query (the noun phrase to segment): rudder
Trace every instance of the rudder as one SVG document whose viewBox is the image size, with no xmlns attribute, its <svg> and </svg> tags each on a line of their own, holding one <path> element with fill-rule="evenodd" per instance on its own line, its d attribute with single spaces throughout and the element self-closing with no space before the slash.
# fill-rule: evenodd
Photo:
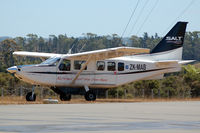
<svg viewBox="0 0 200 133">
<path fill-rule="evenodd" d="M 163 52 L 179 48 L 183 46 L 184 39 L 186 28 L 188 22 L 177 22 L 176 24 L 166 35 L 152 50 L 150 53 L 156 53 Z"/>
</svg>

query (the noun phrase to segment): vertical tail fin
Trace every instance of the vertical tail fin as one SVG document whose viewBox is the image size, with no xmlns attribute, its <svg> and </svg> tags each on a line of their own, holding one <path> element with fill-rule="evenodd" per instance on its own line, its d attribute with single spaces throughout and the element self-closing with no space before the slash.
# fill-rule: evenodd
<svg viewBox="0 0 200 133">
<path fill-rule="evenodd" d="M 179 48 L 183 46 L 184 39 L 187 23 L 188 22 L 177 22 L 176 24 L 167 34 L 152 50 L 150 53 L 156 53 L 163 52 Z"/>
</svg>

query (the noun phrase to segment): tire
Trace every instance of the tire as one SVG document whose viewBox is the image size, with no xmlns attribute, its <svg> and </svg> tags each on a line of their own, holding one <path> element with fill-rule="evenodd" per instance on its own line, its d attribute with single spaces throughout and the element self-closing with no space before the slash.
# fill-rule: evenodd
<svg viewBox="0 0 200 133">
<path fill-rule="evenodd" d="M 60 96 L 60 100 L 63 101 L 70 101 L 71 99 L 71 94 L 61 94 Z"/>
<path fill-rule="evenodd" d="M 36 99 L 36 94 L 33 95 L 33 98 L 32 96 L 32 92 L 28 92 L 30 93 L 27 93 L 26 98 L 27 101 L 35 101 Z"/>
<path fill-rule="evenodd" d="M 95 101 L 96 99 L 96 94 L 94 92 L 90 91 L 88 91 L 87 93 L 86 91 L 85 98 L 87 101 Z"/>
</svg>

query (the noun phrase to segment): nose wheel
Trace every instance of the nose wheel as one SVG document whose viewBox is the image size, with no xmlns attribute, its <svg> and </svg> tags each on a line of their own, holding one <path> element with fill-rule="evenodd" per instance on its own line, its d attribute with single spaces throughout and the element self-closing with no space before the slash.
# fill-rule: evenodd
<svg viewBox="0 0 200 133">
<path fill-rule="evenodd" d="M 34 93 L 35 87 L 34 85 L 32 88 L 32 92 L 28 92 L 26 96 L 26 100 L 29 101 L 35 101 L 36 99 L 36 94 Z"/>
<path fill-rule="evenodd" d="M 96 96 L 95 92 L 91 91 L 93 90 L 90 90 L 88 86 L 84 86 L 86 92 L 85 95 L 85 99 L 88 101 L 95 101 L 96 100 Z"/>
<path fill-rule="evenodd" d="M 36 94 L 31 93 L 33 92 L 28 92 L 30 93 L 27 93 L 26 98 L 27 101 L 35 101 L 36 99 Z"/>
</svg>

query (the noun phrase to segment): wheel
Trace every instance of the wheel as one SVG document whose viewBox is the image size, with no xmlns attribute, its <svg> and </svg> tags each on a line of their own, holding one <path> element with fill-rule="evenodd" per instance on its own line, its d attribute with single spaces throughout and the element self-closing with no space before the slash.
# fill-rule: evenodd
<svg viewBox="0 0 200 133">
<path fill-rule="evenodd" d="M 27 93 L 26 98 L 27 101 L 35 101 L 36 99 L 36 94 L 33 95 L 33 98 L 32 96 L 32 92 L 28 92 L 30 93 Z"/>
<path fill-rule="evenodd" d="M 88 91 L 87 93 L 86 91 L 85 98 L 87 101 L 95 101 L 96 99 L 96 94 L 94 92 L 90 91 Z"/>
<path fill-rule="evenodd" d="M 70 101 L 71 99 L 71 94 L 61 94 L 60 96 L 60 100 L 63 101 Z"/>
</svg>

